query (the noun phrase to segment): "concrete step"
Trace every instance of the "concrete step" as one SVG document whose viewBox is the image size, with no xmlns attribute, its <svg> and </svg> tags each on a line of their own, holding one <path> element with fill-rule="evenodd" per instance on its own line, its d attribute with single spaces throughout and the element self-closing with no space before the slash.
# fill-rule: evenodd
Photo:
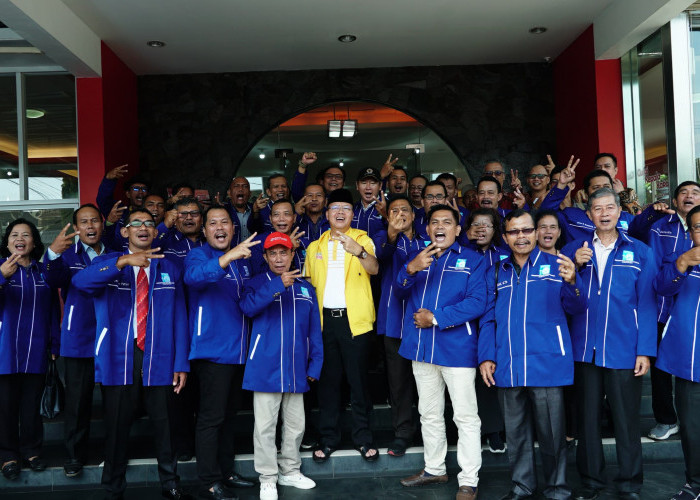
<svg viewBox="0 0 700 500">
<path fill-rule="evenodd" d="M 310 452 L 302 452 L 302 469 L 310 478 L 319 479 L 361 477 L 379 478 L 386 476 L 411 475 L 424 467 L 423 447 L 411 447 L 404 457 L 396 458 L 386 455 L 386 448 L 380 448 L 380 459 L 372 464 L 363 460 L 356 450 L 337 450 L 328 462 L 321 464 L 314 463 Z M 70 479 L 66 478 L 61 467 L 52 467 L 41 473 L 23 471 L 18 480 L 10 482 L 0 476 L 0 491 L 14 492 L 92 489 L 99 488 L 102 469 L 101 464 L 86 466 L 81 477 Z M 681 443 L 676 438 L 659 443 L 642 437 L 643 461 L 648 464 L 678 463 L 682 461 Z M 130 486 L 158 486 L 157 465 L 155 459 L 130 459 L 127 471 L 127 481 Z M 482 470 L 487 471 L 507 470 L 508 466 L 507 454 L 494 455 L 484 448 Z M 257 478 L 254 468 L 252 454 L 236 456 L 236 471 L 246 477 Z M 183 483 L 197 483 L 196 460 L 178 463 L 178 472 Z M 607 464 L 613 466 L 617 463 L 614 439 L 604 439 L 603 448 Z M 449 446 L 446 460 L 449 473 L 457 471 L 456 446 Z M 568 454 L 569 465 L 575 464 L 575 450 L 572 446 Z"/>
</svg>

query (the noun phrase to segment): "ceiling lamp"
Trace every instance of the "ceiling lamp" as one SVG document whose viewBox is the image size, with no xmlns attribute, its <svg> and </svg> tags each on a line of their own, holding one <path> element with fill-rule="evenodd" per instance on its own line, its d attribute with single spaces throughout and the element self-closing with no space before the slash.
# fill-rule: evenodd
<svg viewBox="0 0 700 500">
<path fill-rule="evenodd" d="M 328 120 L 328 134 L 329 138 L 339 138 L 341 134 L 342 126 L 342 120 Z"/>
<path fill-rule="evenodd" d="M 328 138 L 351 138 L 355 136 L 357 132 L 357 120 L 328 120 Z"/>
<path fill-rule="evenodd" d="M 534 27 L 529 30 L 529 33 L 534 34 L 542 34 L 546 32 L 547 30 L 547 28 L 546 27 L 538 26 L 539 27 Z"/>
<path fill-rule="evenodd" d="M 354 35 L 350 34 L 346 34 L 338 37 L 338 40 L 342 43 L 351 43 L 355 41 L 356 41 L 357 37 Z"/>
<path fill-rule="evenodd" d="M 157 40 L 146 41 L 147 46 L 155 48 L 161 48 L 165 46 L 166 44 L 167 43 Z"/>
<path fill-rule="evenodd" d="M 356 133 L 357 127 L 357 120 L 344 120 L 342 123 L 342 136 L 345 138 L 349 138 L 353 137 Z"/>
</svg>

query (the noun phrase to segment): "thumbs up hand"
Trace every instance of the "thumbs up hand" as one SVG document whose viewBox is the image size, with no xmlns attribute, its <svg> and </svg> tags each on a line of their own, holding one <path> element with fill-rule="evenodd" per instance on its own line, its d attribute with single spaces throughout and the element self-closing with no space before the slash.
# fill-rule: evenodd
<svg viewBox="0 0 700 500">
<path fill-rule="evenodd" d="M 593 255 L 593 250 L 588 246 L 588 242 L 584 240 L 583 246 L 576 251 L 575 256 L 575 261 L 578 268 L 584 267 L 591 259 Z"/>
</svg>

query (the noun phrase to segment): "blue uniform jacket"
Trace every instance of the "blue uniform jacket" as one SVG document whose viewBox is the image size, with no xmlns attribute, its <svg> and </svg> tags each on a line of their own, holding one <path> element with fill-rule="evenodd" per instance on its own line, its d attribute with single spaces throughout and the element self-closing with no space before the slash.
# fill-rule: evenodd
<svg viewBox="0 0 700 500">
<path fill-rule="evenodd" d="M 253 241 L 261 241 L 258 245 L 251 247 L 251 255 L 249 259 L 251 270 L 251 274 L 254 275 L 269 271 L 269 267 L 263 256 L 264 250 L 263 246 L 265 240 L 272 232 L 265 232 L 255 237 Z M 310 241 L 306 238 L 302 236 L 299 240 L 299 246 L 294 254 L 291 269 L 303 270 L 306 253 L 306 249 Z"/>
<path fill-rule="evenodd" d="M 280 277 L 268 271 L 246 282 L 240 306 L 244 313 L 252 318 L 252 340 L 247 358 L 243 383 L 243 388 L 251 391 L 281 393 L 300 393 L 310 390 L 306 376 L 319 380 L 323 360 L 323 345 L 316 293 L 312 285 L 304 280 L 298 279 L 289 287 L 285 288 Z"/>
<path fill-rule="evenodd" d="M 41 262 L 32 261 L 29 267 L 18 266 L 17 271 L 7 279 L 0 273 L 0 308 L 2 321 L 0 325 L 0 375 L 23 373 L 41 374 L 46 372 L 47 352 L 49 348 L 52 354 L 58 355 L 60 351 L 60 342 L 59 315 L 57 295 L 54 289 L 58 284 L 49 277 L 45 267 Z M 2 257 L 0 265 L 8 259 Z"/>
<path fill-rule="evenodd" d="M 91 264 L 90 258 L 84 248 L 83 244 L 79 241 L 53 260 L 49 260 L 48 255 L 45 256 L 44 260 L 49 278 L 61 289 L 61 293 L 64 303 L 64 312 L 61 327 L 61 356 L 79 358 L 94 358 L 96 333 L 96 321 L 94 301 L 92 296 L 79 290 L 72 285 L 72 277 L 77 273 Z"/>
<path fill-rule="evenodd" d="M 185 271 L 184 280 L 188 288 L 189 306 L 189 329 L 191 336 L 190 360 L 200 359 L 222 364 L 244 364 L 249 340 L 249 320 L 240 309 L 240 301 L 242 297 L 244 281 L 251 277 L 249 263 L 243 260 L 235 260 L 225 269 L 221 268 L 218 258 L 225 253 L 206 244 L 192 250 L 185 260 Z"/>
<path fill-rule="evenodd" d="M 557 257 L 535 248 L 531 253 L 526 264 L 518 276 L 510 256 L 492 267 L 486 273 L 488 300 L 486 312 L 480 322 L 479 339 L 479 362 L 492 361 L 496 363 L 495 382 L 498 387 L 553 387 L 573 384 L 573 372 L 574 362 L 566 314 L 578 314 L 585 311 L 587 301 L 582 289 L 582 280 L 577 274 L 576 285 L 565 283 L 558 274 Z"/>
<path fill-rule="evenodd" d="M 587 241 L 594 254 L 589 262 L 579 271 L 588 300 L 588 307 L 584 312 L 574 315 L 571 320 L 571 331 L 575 361 L 593 363 L 602 367 L 617 369 L 633 369 L 638 355 L 655 356 L 657 343 L 656 314 L 656 299 L 653 287 L 653 280 L 658 269 L 651 249 L 643 243 L 630 237 L 624 232 L 619 232 L 619 236 L 603 270 L 598 270 L 593 242 L 593 232 L 586 240 L 577 240 L 566 245 L 561 251 L 574 261 L 575 251 Z M 602 286 L 599 285 L 599 272 L 603 273 Z"/>
<path fill-rule="evenodd" d="M 487 299 L 484 285 L 485 263 L 483 257 L 474 252 L 464 248 L 456 242 L 426 269 L 411 276 L 404 265 L 397 275 L 395 291 L 399 297 L 406 297 L 406 313 L 404 319 L 404 332 L 399 354 L 407 359 L 451 367 L 477 367 L 477 335 L 476 320 L 484 313 Z M 424 308 L 433 312 L 439 325 L 421 329 L 415 327 L 412 315 L 420 308 Z M 414 250 L 407 258 L 407 262 L 411 261 L 419 252 Z"/>
<path fill-rule="evenodd" d="M 132 266 L 125 266 L 121 271 L 116 266 L 118 258 L 125 253 L 113 252 L 94 259 L 91 265 L 73 276 L 73 287 L 93 296 L 96 316 L 95 381 L 110 386 L 129 385 L 133 383 L 133 361 L 135 333 L 133 324 L 134 305 L 136 293 L 136 283 Z M 187 320 L 181 270 L 173 263 L 166 259 L 152 259 L 149 268 L 149 305 L 143 363 L 142 378 L 144 386 L 158 386 L 171 385 L 174 372 L 189 372 Z"/>
<path fill-rule="evenodd" d="M 475 242 L 466 238 L 466 232 L 465 230 L 458 240 L 461 245 L 480 254 L 485 258 L 487 269 L 491 267 L 495 263 L 503 260 L 510 255 L 510 250 L 506 245 L 496 246 L 493 241 L 486 251 L 478 247 Z"/>
<path fill-rule="evenodd" d="M 394 292 L 396 277 L 399 271 L 407 262 L 408 255 L 424 248 L 425 244 L 424 240 L 414 232 L 414 238 L 411 240 L 400 232 L 394 245 L 387 242 L 385 236 L 381 245 L 377 247 L 376 254 L 380 262 L 380 266 L 382 270 L 380 303 L 377 312 L 377 334 L 399 339 L 403 338 L 404 324 L 404 318 L 406 310 L 406 298 L 397 296 Z"/>
<path fill-rule="evenodd" d="M 663 263 L 667 258 L 671 258 L 674 262 L 679 256 L 688 250 L 693 246 L 692 241 L 688 232 L 686 232 L 677 214 L 672 214 L 665 217 L 653 224 L 649 237 L 649 244 L 654 254 L 657 265 Z M 657 293 L 658 322 L 662 323 L 666 323 L 673 303 L 673 296 L 667 297 Z"/>
<path fill-rule="evenodd" d="M 700 344 L 698 337 L 700 322 L 700 266 L 695 266 L 687 269 L 682 275 L 675 266 L 675 258 L 666 261 L 656 277 L 654 285 L 658 293 L 675 299 L 659 346 L 656 367 L 666 372 L 696 383 L 700 382 Z"/>
<path fill-rule="evenodd" d="M 594 233 L 596 227 L 587 215 L 586 211 L 576 207 L 569 207 L 559 212 L 559 218 L 564 238 L 567 243 L 575 240 L 586 239 Z M 620 231 L 628 232 L 630 236 L 644 242 L 648 242 L 648 234 L 653 223 L 665 214 L 654 210 L 653 205 L 649 205 L 643 212 L 635 216 L 623 210 L 616 227 Z M 569 188 L 561 189 L 555 186 L 546 196 L 540 206 L 540 210 L 548 209 L 557 210 L 568 192 Z"/>
<path fill-rule="evenodd" d="M 354 205 L 354 213 L 351 227 L 365 231 L 373 240 L 377 232 L 384 230 L 385 226 L 384 220 L 376 208 L 375 203 L 373 203 L 366 209 L 363 208 L 362 202 L 359 202 Z"/>
<path fill-rule="evenodd" d="M 419 236 L 424 239 L 428 239 L 426 228 L 427 224 L 427 215 L 424 208 L 414 209 L 414 227 Z M 469 217 L 469 210 L 463 207 L 459 207 L 460 217 L 459 223 L 460 227 L 464 227 L 465 220 Z"/>
<path fill-rule="evenodd" d="M 206 242 L 203 238 L 199 238 L 197 241 L 193 242 L 174 227 L 168 229 L 162 222 L 158 227 L 159 233 L 154 243 L 153 247 L 160 247 L 162 253 L 168 258 L 179 265 L 183 267 L 185 258 L 192 249 L 203 246 Z"/>
<path fill-rule="evenodd" d="M 235 229 L 234 234 L 232 240 L 231 247 L 235 247 L 243 240 L 241 237 L 242 234 L 240 221 L 237 215 L 237 211 L 231 202 L 226 202 L 224 206 L 229 214 Z M 249 222 L 252 217 L 252 204 L 247 202 L 247 210 L 251 211 L 248 220 Z"/>
<path fill-rule="evenodd" d="M 323 213 L 315 224 L 313 222 L 307 215 L 297 216 L 296 221 L 296 225 L 299 227 L 300 231 L 304 231 L 304 236 L 310 242 L 318 240 L 324 232 L 330 229 L 330 224 Z"/>
</svg>

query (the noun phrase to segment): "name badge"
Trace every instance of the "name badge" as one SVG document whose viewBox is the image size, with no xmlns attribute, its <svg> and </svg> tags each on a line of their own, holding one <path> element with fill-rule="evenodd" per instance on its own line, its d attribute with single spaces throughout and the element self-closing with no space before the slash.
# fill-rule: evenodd
<svg viewBox="0 0 700 500">
<path fill-rule="evenodd" d="M 432 243 L 428 240 L 424 240 L 424 244 L 426 247 L 430 245 Z"/>
<path fill-rule="evenodd" d="M 628 230 L 629 225 L 627 221 L 621 220 L 620 223 L 621 228 L 625 230 Z"/>
<path fill-rule="evenodd" d="M 164 283 L 171 283 L 170 278 L 168 273 L 161 273 L 161 281 Z"/>
<path fill-rule="evenodd" d="M 309 292 L 307 288 L 301 288 L 301 292 L 304 297 L 309 298 L 310 298 L 310 296 Z"/>
<path fill-rule="evenodd" d="M 303 249 L 302 248 L 301 253 L 302 258 L 305 258 L 306 256 L 306 251 L 307 250 Z"/>
<path fill-rule="evenodd" d="M 456 262 L 455 267 L 460 269 L 464 269 L 466 266 L 466 260 L 464 259 L 458 259 Z"/>
<path fill-rule="evenodd" d="M 501 261 L 507 258 L 509 256 L 501 254 L 500 256 L 499 254 L 499 260 Z"/>
<path fill-rule="evenodd" d="M 323 257 L 321 253 L 317 253 L 316 255 L 316 259 L 321 260 L 323 259 Z"/>
<path fill-rule="evenodd" d="M 634 252 L 625 250 L 627 251 L 623 251 L 622 258 L 623 261 L 626 262 L 633 262 L 634 260 Z"/>
<path fill-rule="evenodd" d="M 551 266 L 549 265 L 541 265 L 539 269 L 539 275 L 541 276 L 550 274 Z"/>
</svg>

